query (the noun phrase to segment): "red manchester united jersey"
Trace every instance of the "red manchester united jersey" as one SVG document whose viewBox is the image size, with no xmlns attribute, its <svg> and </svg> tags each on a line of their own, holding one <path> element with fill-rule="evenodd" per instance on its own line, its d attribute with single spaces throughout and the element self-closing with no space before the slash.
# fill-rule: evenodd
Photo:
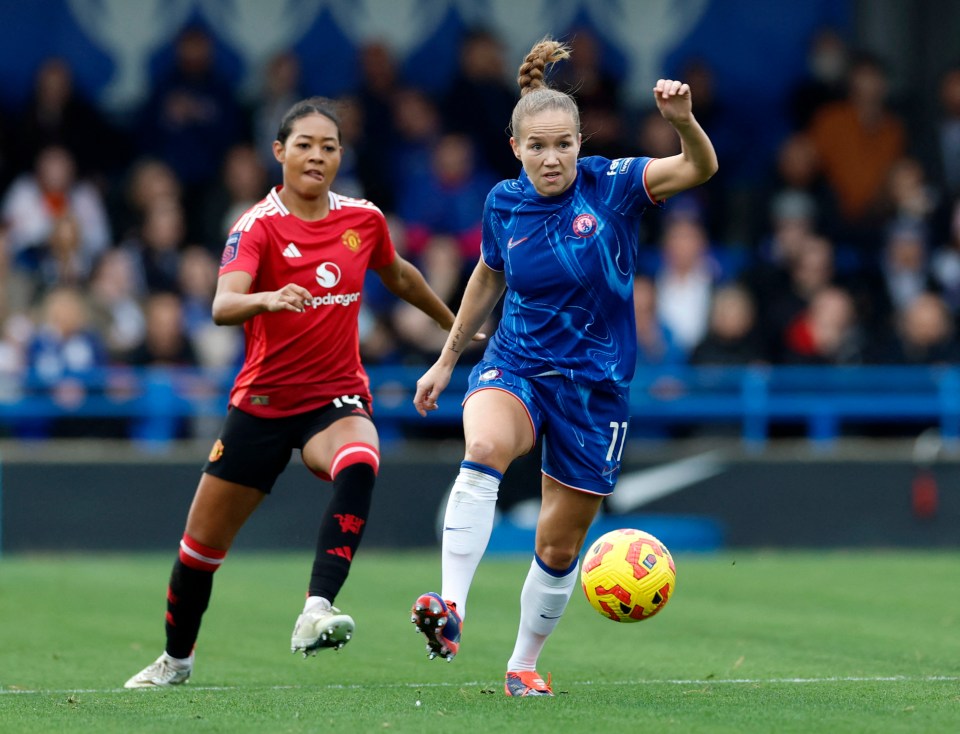
<svg viewBox="0 0 960 734">
<path fill-rule="evenodd" d="M 373 203 L 330 193 L 330 212 L 322 221 L 304 221 L 288 211 L 278 195 L 279 186 L 241 216 L 231 230 L 221 258 L 220 275 L 236 271 L 248 272 L 253 278 L 250 292 L 275 291 L 292 282 L 303 286 L 314 295 L 303 313 L 287 311 L 261 313 L 244 322 L 246 342 L 244 363 L 231 391 L 230 404 L 261 417 L 278 417 L 309 411 L 343 395 L 358 395 L 370 401 L 369 381 L 360 361 L 358 319 L 365 271 L 388 266 L 396 256 L 383 214 Z"/>
</svg>

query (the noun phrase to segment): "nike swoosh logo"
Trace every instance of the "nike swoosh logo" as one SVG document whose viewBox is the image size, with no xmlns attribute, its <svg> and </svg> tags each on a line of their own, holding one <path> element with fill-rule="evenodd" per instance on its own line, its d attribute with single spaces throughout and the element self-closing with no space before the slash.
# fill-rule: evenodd
<svg viewBox="0 0 960 734">
<path fill-rule="evenodd" d="M 550 620 L 555 619 L 559 619 L 561 615 L 552 616 L 548 616 L 543 614 L 538 615 L 544 619 Z"/>
<path fill-rule="evenodd" d="M 525 237 L 518 240 L 514 241 L 512 237 L 508 241 L 508 249 L 511 249 L 529 239 L 529 237 Z"/>
<path fill-rule="evenodd" d="M 605 501 L 608 507 L 616 512 L 628 512 L 655 500 L 722 473 L 726 470 L 720 451 L 711 451 L 699 455 L 639 471 L 621 475 L 615 490 Z"/>
<path fill-rule="evenodd" d="M 445 526 L 443 531 L 457 531 L 470 530 L 469 526 L 459 527 L 453 527 Z"/>
</svg>

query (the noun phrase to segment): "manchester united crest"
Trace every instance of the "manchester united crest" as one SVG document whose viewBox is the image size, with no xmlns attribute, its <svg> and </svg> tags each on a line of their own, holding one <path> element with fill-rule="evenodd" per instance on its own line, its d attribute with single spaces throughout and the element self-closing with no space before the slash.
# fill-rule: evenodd
<svg viewBox="0 0 960 734">
<path fill-rule="evenodd" d="M 211 463 L 218 461 L 222 457 L 224 450 L 224 445 L 219 437 L 214 444 L 209 454 L 208 458 Z"/>
<path fill-rule="evenodd" d="M 341 239 L 344 246 L 348 248 L 352 252 L 357 252 L 361 245 L 361 239 L 359 233 L 353 229 L 347 229 L 342 235 Z"/>
</svg>

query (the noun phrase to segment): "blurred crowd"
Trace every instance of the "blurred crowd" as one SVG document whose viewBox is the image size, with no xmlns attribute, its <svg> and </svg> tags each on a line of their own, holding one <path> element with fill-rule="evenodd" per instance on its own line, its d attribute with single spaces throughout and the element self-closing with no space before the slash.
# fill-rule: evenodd
<svg viewBox="0 0 960 734">
<path fill-rule="evenodd" d="M 772 155 L 756 149 L 732 110 L 745 102 L 715 95 L 713 68 L 691 59 L 677 75 L 692 86 L 695 113 L 717 146 L 721 172 L 711 181 L 647 214 L 641 225 L 644 246 L 635 283 L 637 331 L 641 364 L 932 364 L 955 361 L 960 351 L 956 327 L 960 308 L 960 66 L 947 70 L 939 81 L 939 111 L 928 135 L 912 131 L 890 93 L 890 73 L 881 59 L 851 48 L 841 34 L 825 29 L 810 41 L 808 73 L 790 92 L 783 115 L 791 128 Z M 77 91 L 69 65 L 57 57 L 42 62 L 28 103 L 0 114 L 0 398 L 14 396 L 19 380 L 56 386 L 113 365 L 230 368 L 242 357 L 242 331 L 213 326 L 209 316 L 221 249 L 232 222 L 280 180 L 271 147 L 280 118 L 292 102 L 319 90 L 304 89 L 296 54 L 280 53 L 264 67 L 259 92 L 249 101 L 216 73 L 212 40 L 201 28 L 187 28 L 177 40 L 174 65 L 154 85 L 141 109 L 118 123 Z M 515 67 L 496 36 L 478 29 L 463 40 L 457 75 L 444 94 L 428 94 L 405 81 L 387 45 L 367 44 L 358 54 L 361 83 L 341 103 L 344 156 L 335 191 L 372 200 L 386 213 L 397 249 L 421 268 L 433 287 L 455 308 L 479 253 L 481 212 L 487 191 L 498 180 L 519 174 L 506 129 L 516 97 Z M 678 137 L 653 107 L 633 110 L 621 99 L 621 80 L 603 70 L 597 37 L 583 28 L 571 36 L 573 54 L 553 82 L 576 97 L 582 110 L 583 155 L 664 157 L 678 152 Z M 421 364 L 433 359 L 445 336 L 418 312 L 398 304 L 373 278 L 365 292 L 361 324 L 363 355 L 367 364 Z"/>
</svg>

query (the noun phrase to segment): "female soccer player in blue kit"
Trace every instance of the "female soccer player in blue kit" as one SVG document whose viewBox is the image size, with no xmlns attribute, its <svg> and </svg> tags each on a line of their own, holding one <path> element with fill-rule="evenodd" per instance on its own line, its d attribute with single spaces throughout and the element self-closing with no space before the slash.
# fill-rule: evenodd
<svg viewBox="0 0 960 734">
<path fill-rule="evenodd" d="M 447 503 L 442 544 L 442 592 L 421 595 L 413 605 L 412 620 L 426 638 L 429 656 L 451 659 L 458 652 L 469 587 L 490 536 L 501 478 L 513 460 L 530 451 L 543 433 L 542 502 L 536 532 L 535 555 L 522 590 L 519 631 L 504 681 L 507 696 L 552 695 L 550 684 L 535 672 L 540 652 L 564 611 L 576 583 L 579 552 L 604 497 L 614 490 L 629 420 L 628 389 L 637 359 L 632 290 L 638 244 L 638 221 L 644 209 L 711 178 L 718 166 L 712 143 L 693 116 L 690 86 L 674 80 L 659 80 L 653 90 L 657 107 L 681 138 L 681 153 L 665 159 L 578 157 L 581 143 L 579 111 L 573 98 L 545 84 L 546 67 L 570 56 L 568 47 L 547 38 L 534 46 L 518 71 L 521 96 L 512 113 L 510 143 L 523 168 L 519 179 L 502 181 L 488 195 L 483 214 L 482 257 L 470 279 L 453 326 L 438 361 L 418 380 L 414 403 L 421 416 L 434 409 L 461 353 L 506 290 L 502 319 L 481 360 L 472 371 L 463 405 L 465 457 Z"/>
</svg>

